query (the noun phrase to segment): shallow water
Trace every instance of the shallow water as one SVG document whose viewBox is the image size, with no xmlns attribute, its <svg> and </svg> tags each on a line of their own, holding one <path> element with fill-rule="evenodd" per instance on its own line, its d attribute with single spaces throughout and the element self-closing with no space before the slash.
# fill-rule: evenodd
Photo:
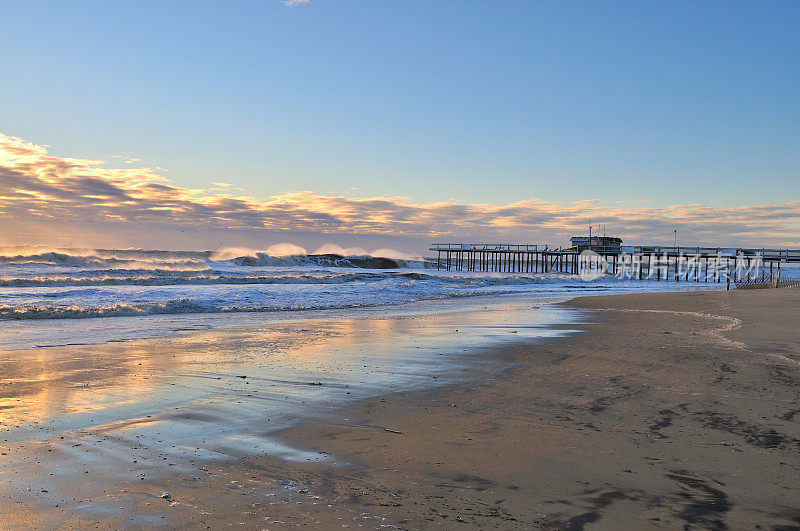
<svg viewBox="0 0 800 531">
<path fill-rule="evenodd" d="M 126 483 L 138 481 L 158 482 L 174 474 L 201 474 L 204 465 L 262 455 L 301 461 L 329 460 L 329 456 L 293 448 L 274 436 L 276 432 L 305 418 L 328 414 L 335 409 L 362 398 L 409 389 L 421 389 L 462 380 L 471 369 L 500 370 L 499 363 L 475 354 L 488 347 L 569 333 L 552 326 L 574 324 L 581 316 L 577 311 L 509 298 L 453 301 L 425 313 L 422 302 L 392 311 L 385 309 L 361 310 L 358 314 L 268 319 L 257 313 L 249 323 L 183 333 L 174 337 L 98 345 L 55 347 L 5 352 L 0 356 L 3 396 L 0 400 L 0 448 L 4 455 L 0 467 L 0 484 L 13 496 L 43 504 L 72 506 L 77 510 L 95 511 L 101 493 L 118 490 Z M 73 504 L 73 481 L 86 475 L 92 479 Z"/>
</svg>

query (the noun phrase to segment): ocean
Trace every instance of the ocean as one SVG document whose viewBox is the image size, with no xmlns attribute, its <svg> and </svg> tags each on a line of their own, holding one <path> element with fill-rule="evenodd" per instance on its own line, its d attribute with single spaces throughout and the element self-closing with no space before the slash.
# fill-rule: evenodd
<svg viewBox="0 0 800 531">
<path fill-rule="evenodd" d="M 521 274 L 450 272 L 437 271 L 435 261 L 422 259 L 394 259 L 366 256 L 310 255 L 274 257 L 262 252 L 238 256 L 209 251 L 112 250 L 100 249 L 64 249 L 20 254 L 0 247 L 0 319 L 68 319 L 198 313 L 267 312 L 341 308 L 402 304 L 415 301 L 527 292 L 534 293 L 560 291 L 651 290 L 658 287 L 651 282 L 619 281 L 608 276 L 595 282 L 583 282 L 572 275 L 554 274 Z"/>
<path fill-rule="evenodd" d="M 202 328 L 268 316 L 280 317 L 282 312 L 349 311 L 368 308 L 397 309 L 411 303 L 438 301 L 506 295 L 527 296 L 533 301 L 565 300 L 579 294 L 691 288 L 686 284 L 622 281 L 607 276 L 589 283 L 565 274 L 516 274 L 437 271 L 435 261 L 419 258 L 388 258 L 365 255 L 301 254 L 290 256 L 272 256 L 266 252 L 243 250 L 193 251 L 90 249 L 39 249 L 28 247 L 0 248 L 0 347 L 7 350 L 42 346 L 95 343 L 163 336 L 170 332 Z"/>
</svg>

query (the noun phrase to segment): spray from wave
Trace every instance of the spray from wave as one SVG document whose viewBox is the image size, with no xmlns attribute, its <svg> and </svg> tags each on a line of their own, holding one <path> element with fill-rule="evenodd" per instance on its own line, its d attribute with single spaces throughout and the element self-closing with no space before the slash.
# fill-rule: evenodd
<svg viewBox="0 0 800 531">
<path fill-rule="evenodd" d="M 217 266 L 225 266 L 227 261 L 234 266 L 270 267 L 314 266 L 374 269 L 425 268 L 426 262 L 422 257 L 413 257 L 391 249 L 379 249 L 370 253 L 358 248 L 346 249 L 334 244 L 325 244 L 312 254 L 302 247 L 289 243 L 279 243 L 262 250 L 243 248 L 225 248 L 214 251 L 167 251 L 136 249 L 110 249 L 18 247 L 0 247 L 0 265 L 38 265 L 82 268 L 102 268 L 118 270 L 191 271 L 209 270 Z"/>
</svg>

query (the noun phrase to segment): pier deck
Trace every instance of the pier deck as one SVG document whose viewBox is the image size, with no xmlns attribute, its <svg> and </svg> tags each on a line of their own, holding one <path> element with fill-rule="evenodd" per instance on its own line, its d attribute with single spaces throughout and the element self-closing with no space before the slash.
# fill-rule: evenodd
<svg viewBox="0 0 800 531">
<path fill-rule="evenodd" d="M 672 246 L 634 246 L 594 247 L 587 249 L 552 247 L 540 244 L 436 243 L 428 249 L 437 253 L 437 270 L 518 273 L 553 273 L 579 274 L 588 267 L 602 267 L 604 274 L 626 274 L 627 278 L 702 282 L 749 281 L 758 276 L 765 280 L 768 272 L 770 280 L 779 279 L 781 263 L 800 263 L 800 249 L 702 247 Z M 581 250 L 591 250 L 598 259 L 588 263 Z"/>
</svg>

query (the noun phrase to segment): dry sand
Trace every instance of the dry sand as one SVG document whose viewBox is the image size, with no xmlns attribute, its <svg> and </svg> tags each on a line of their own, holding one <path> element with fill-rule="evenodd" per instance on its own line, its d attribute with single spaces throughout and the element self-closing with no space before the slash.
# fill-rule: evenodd
<svg viewBox="0 0 800 531">
<path fill-rule="evenodd" d="M 163 520 L 144 523 L 193 528 L 236 526 L 271 529 L 294 525 L 466 529 L 477 527 L 579 529 L 584 528 L 776 528 L 800 524 L 800 290 L 776 290 L 629 295 L 582 298 L 568 304 L 585 309 L 590 323 L 576 327 L 584 332 L 532 344 L 520 343 L 482 353 L 508 362 L 510 370 L 477 375 L 470 382 L 426 392 L 410 392 L 362 401 L 323 419 L 308 421 L 279 435 L 289 445 L 332 455 L 331 461 L 316 464 L 294 463 L 263 456 L 209 467 L 203 478 L 174 478 L 166 500 L 146 484 L 130 486 L 148 495 L 148 505 L 162 504 Z M 83 516 L 41 511 L 33 506 L 0 504 L 0 527 L 14 521 L 17 526 L 88 525 Z M 112 516 L 95 522 L 102 527 L 122 527 L 126 522 Z"/>
</svg>

